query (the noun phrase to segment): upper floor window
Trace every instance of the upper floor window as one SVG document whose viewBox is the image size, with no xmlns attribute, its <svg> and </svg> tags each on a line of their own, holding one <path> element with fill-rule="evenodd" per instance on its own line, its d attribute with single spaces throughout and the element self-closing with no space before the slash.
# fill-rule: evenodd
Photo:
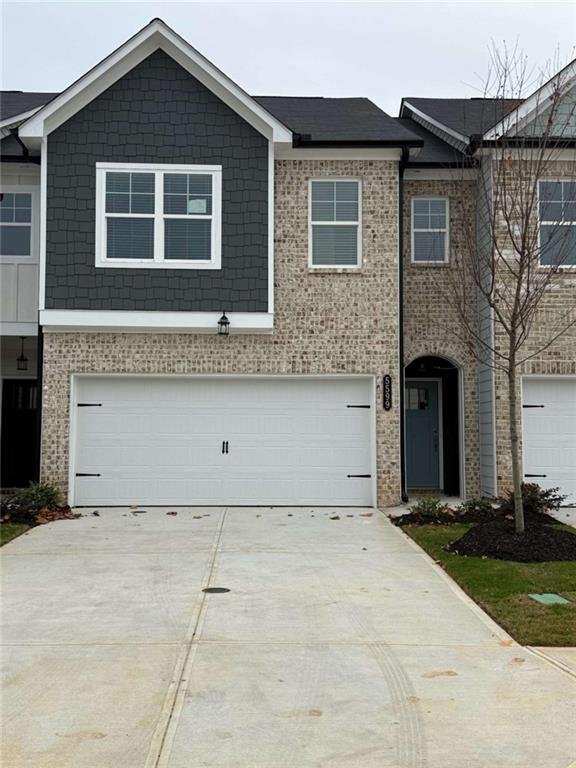
<svg viewBox="0 0 576 768">
<path fill-rule="evenodd" d="M 97 205 L 96 266 L 156 268 L 219 268 L 221 263 L 221 166 L 135 165 L 98 163 L 97 168 Z"/>
<path fill-rule="evenodd" d="M 576 266 L 576 181 L 567 181 L 548 180 L 539 182 L 539 225 L 540 247 L 540 264 L 544 266 Z"/>
<path fill-rule="evenodd" d="M 412 199 L 412 263 L 447 263 L 449 251 L 449 204 L 447 198 L 438 198 L 416 197 Z"/>
<path fill-rule="evenodd" d="M 26 192 L 7 191 L 0 193 L 0 255 L 4 257 L 32 257 L 32 193 Z"/>
<path fill-rule="evenodd" d="M 360 180 L 344 180 L 311 180 L 310 185 L 310 215 L 309 219 L 310 233 L 310 267 L 359 267 L 361 263 L 361 215 Z"/>
</svg>

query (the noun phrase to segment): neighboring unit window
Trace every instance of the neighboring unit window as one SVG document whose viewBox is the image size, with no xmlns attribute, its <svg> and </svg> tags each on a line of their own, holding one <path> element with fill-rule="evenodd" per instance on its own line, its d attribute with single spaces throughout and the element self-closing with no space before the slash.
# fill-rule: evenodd
<svg viewBox="0 0 576 768">
<path fill-rule="evenodd" d="M 444 198 L 420 198 L 412 198 L 412 261 L 420 263 L 448 262 L 448 200 Z"/>
<path fill-rule="evenodd" d="M 28 193 L 7 193 L 0 193 L 0 256 L 31 256 L 32 200 L 32 195 Z"/>
<path fill-rule="evenodd" d="M 539 181 L 539 222 L 540 244 L 540 264 L 544 266 L 576 266 L 576 181 Z"/>
<path fill-rule="evenodd" d="M 356 180 L 319 180 L 311 182 L 310 196 L 311 262 L 312 267 L 356 267 L 360 265 L 360 240 L 361 236 L 360 221 L 360 182 Z"/>
<path fill-rule="evenodd" d="M 97 265 L 102 266 L 178 267 L 198 268 L 207 267 L 216 268 L 220 267 L 220 248 L 221 168 L 176 168 L 172 166 L 143 166 L 142 169 L 117 170 L 110 166 L 97 169 L 98 190 L 97 197 L 104 211 L 98 215 L 97 246 Z"/>
</svg>

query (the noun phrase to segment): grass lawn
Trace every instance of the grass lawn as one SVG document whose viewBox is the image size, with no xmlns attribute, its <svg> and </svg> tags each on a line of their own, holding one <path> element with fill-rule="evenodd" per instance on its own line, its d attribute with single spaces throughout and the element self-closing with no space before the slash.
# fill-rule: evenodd
<svg viewBox="0 0 576 768">
<path fill-rule="evenodd" d="M 524 645 L 545 646 L 576 646 L 576 562 L 521 563 L 473 557 L 464 557 L 444 551 L 443 546 L 461 537 L 471 526 L 462 524 L 448 525 L 403 526 L 403 530 L 443 567 L 446 571 L 463 589 L 477 603 L 518 642 Z M 573 602 L 565 605 L 545 606 L 537 603 L 528 597 L 528 593 L 551 593 L 557 593 Z"/>
<path fill-rule="evenodd" d="M 0 523 L 0 547 L 22 534 L 29 529 L 29 526 L 25 524 L 13 523 Z"/>
</svg>

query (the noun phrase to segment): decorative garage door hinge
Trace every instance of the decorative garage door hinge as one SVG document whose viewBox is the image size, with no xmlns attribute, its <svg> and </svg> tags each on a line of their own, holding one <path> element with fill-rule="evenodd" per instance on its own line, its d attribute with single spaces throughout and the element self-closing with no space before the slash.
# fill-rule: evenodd
<svg viewBox="0 0 576 768">
<path fill-rule="evenodd" d="M 543 408 L 546 406 L 542 404 L 523 404 L 522 407 L 525 408 Z"/>
<path fill-rule="evenodd" d="M 545 474 L 525 474 L 524 477 L 527 478 L 545 478 L 548 476 Z"/>
<path fill-rule="evenodd" d="M 101 407 L 102 405 L 102 403 L 79 403 L 78 402 L 77 407 Z"/>
<path fill-rule="evenodd" d="M 348 473 L 347 478 L 371 478 L 371 474 L 349 474 Z"/>
<path fill-rule="evenodd" d="M 345 407 L 349 408 L 353 408 L 370 409 L 371 407 L 370 405 L 366 405 L 360 404 L 362 405 L 348 405 Z"/>
<path fill-rule="evenodd" d="M 75 476 L 78 477 L 99 477 L 102 475 L 99 473 L 76 473 Z"/>
</svg>

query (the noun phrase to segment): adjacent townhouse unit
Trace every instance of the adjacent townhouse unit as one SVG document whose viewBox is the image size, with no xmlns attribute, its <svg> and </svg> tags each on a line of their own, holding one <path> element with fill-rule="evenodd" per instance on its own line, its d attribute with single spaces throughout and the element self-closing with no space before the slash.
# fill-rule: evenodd
<svg viewBox="0 0 576 768">
<path fill-rule="evenodd" d="M 459 320 L 438 289 L 452 269 L 451 254 L 466 245 L 462 216 L 476 216 L 478 176 L 487 172 L 488 160 L 474 152 L 474 138 L 492 129 L 503 116 L 485 100 L 405 98 L 398 118 L 390 117 L 366 98 L 315 98 L 250 96 L 157 18 L 60 94 L 2 92 L 0 271 L 2 287 L 2 486 L 19 486 L 38 476 L 58 482 L 74 505 L 172 504 L 287 505 L 393 505 L 409 493 L 424 488 L 459 496 L 502 492 L 510 478 L 504 387 L 500 374 L 477 362 L 454 329 Z M 523 396 L 546 406 L 524 431 L 524 470 L 576 497 L 576 334 L 570 331 L 524 367 Z M 566 148 L 551 182 L 573 178 L 574 149 Z M 567 268 L 560 290 L 562 302 L 576 298 L 576 273 Z M 505 104 L 506 110 L 529 110 L 529 101 Z M 567 181 L 562 191 L 568 203 L 574 188 Z M 576 249 L 567 265 L 576 266 Z"/>
</svg>

